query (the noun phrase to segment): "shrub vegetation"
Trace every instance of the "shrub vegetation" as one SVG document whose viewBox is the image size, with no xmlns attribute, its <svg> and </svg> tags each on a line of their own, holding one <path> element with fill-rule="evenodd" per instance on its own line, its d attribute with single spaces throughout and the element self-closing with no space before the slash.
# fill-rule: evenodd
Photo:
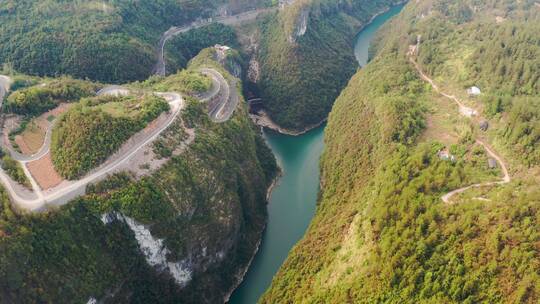
<svg viewBox="0 0 540 304">
<path fill-rule="evenodd" d="M 49 82 L 45 82 L 44 85 L 37 85 L 28 87 L 24 87 L 11 93 L 6 100 L 5 107 L 7 111 L 22 115 L 36 116 L 54 108 L 62 102 L 75 102 L 84 97 L 89 97 L 95 95 L 98 85 L 90 82 L 77 80 L 70 78 L 62 77 Z"/>
<path fill-rule="evenodd" d="M 74 179 L 83 175 L 103 162 L 120 148 L 123 143 L 157 117 L 163 112 L 169 109 L 167 102 L 161 98 L 153 96 L 146 96 L 141 99 L 131 97 L 123 98 L 100 98 L 84 100 L 80 104 L 73 107 L 60 117 L 52 133 L 51 152 L 54 165 L 59 174 L 68 179 Z M 102 103 L 104 99 L 107 103 Z"/>
</svg>

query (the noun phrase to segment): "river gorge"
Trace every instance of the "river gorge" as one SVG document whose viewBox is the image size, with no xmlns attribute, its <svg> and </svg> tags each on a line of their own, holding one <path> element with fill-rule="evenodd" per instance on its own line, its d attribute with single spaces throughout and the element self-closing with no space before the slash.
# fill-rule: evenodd
<svg viewBox="0 0 540 304">
<path fill-rule="evenodd" d="M 319 187 L 319 160 L 324 148 L 324 125 L 299 136 L 292 136 L 280 134 L 270 130 L 264 130 L 264 136 L 272 150 L 282 170 L 282 175 L 270 196 L 268 208 L 268 224 L 263 236 L 261 245 L 242 283 L 232 295 L 229 303 L 238 304 L 254 304 L 270 285 L 273 277 L 286 258 L 290 250 L 303 236 L 315 212 Z M 367 64 L 369 46 L 378 29 L 394 16 L 400 12 L 404 5 L 398 5 L 375 17 L 357 36 L 354 51 L 360 67 Z"/>
</svg>

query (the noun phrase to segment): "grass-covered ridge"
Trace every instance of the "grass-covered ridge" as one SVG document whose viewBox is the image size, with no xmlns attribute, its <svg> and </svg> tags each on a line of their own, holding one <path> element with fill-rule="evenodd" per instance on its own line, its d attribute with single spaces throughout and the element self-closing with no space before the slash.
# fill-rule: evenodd
<svg viewBox="0 0 540 304">
<path fill-rule="evenodd" d="M 431 10 L 433 21 L 446 22 L 446 18 L 439 14 L 439 9 L 448 7 L 444 0 L 411 2 L 402 14 L 384 31 L 385 36 L 378 44 L 378 53 L 373 62 L 355 76 L 337 100 L 329 119 L 325 137 L 327 145 L 321 163 L 321 197 L 316 215 L 304 239 L 294 248 L 261 301 L 265 303 L 329 303 L 536 303 L 540 297 L 539 282 L 540 265 L 538 251 L 540 224 L 538 217 L 540 202 L 539 181 L 533 169 L 514 167 L 512 184 L 476 189 L 464 193 L 451 204 L 442 203 L 441 196 L 451 190 L 483 180 L 497 180 L 501 172 L 488 172 L 485 157 L 471 142 L 471 136 L 479 136 L 477 126 L 454 117 L 460 115 L 451 100 L 436 94 L 420 78 L 406 56 L 411 40 L 409 34 L 426 34 L 413 29 L 422 15 Z M 442 159 L 437 154 L 445 144 L 458 156 L 455 162 Z M 464 30 L 458 25 L 450 23 L 440 38 L 454 29 Z M 518 162 L 528 158 L 526 153 L 511 155 Z M 447 91 L 452 88 L 444 78 L 437 78 Z M 433 45 L 434 52 L 447 50 L 440 45 Z M 495 1 L 498 7 L 503 6 L 503 1 Z M 484 6 L 479 12 L 489 12 Z"/>
<path fill-rule="evenodd" d="M 182 70 L 165 78 L 157 76 L 150 77 L 150 78 L 143 82 L 134 84 L 135 87 L 162 92 L 169 90 L 176 92 L 180 92 L 189 95 L 193 95 L 205 92 L 210 89 L 212 84 L 210 78 L 196 71 L 190 69 L 188 70 Z"/>
<path fill-rule="evenodd" d="M 259 58 L 261 69 L 260 87 L 262 96 L 265 101 L 265 107 L 273 120 L 281 126 L 289 129 L 300 130 L 319 123 L 326 118 L 336 97 L 356 70 L 357 65 L 353 52 L 353 39 L 358 30 L 369 21 L 372 16 L 399 1 L 388 0 L 348 2 L 333 0 L 331 1 L 300 1 L 261 22 L 262 31 Z M 304 33 L 302 24 L 306 25 Z"/>
<path fill-rule="evenodd" d="M 99 97 L 83 100 L 63 114 L 55 125 L 52 135 L 51 146 L 52 159 L 58 173 L 65 178 L 74 179 L 83 175 L 99 165 L 120 148 L 120 146 L 134 134 L 142 129 L 162 113 L 169 110 L 169 104 L 163 99 L 153 95 L 146 95 L 139 98 L 135 97 L 107 98 Z"/>
</svg>

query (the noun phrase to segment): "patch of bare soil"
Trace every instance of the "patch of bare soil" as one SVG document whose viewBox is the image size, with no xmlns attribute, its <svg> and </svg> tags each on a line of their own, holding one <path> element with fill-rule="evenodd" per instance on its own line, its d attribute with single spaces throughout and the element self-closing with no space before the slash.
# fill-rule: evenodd
<svg viewBox="0 0 540 304">
<path fill-rule="evenodd" d="M 147 125 L 143 130 L 146 134 L 148 134 L 154 132 L 159 126 L 166 118 L 166 116 L 162 115 L 148 124 Z"/>
<path fill-rule="evenodd" d="M 41 117 L 40 117 L 35 121 L 39 128 L 45 131 L 45 133 L 50 124 L 47 120 Z"/>
<path fill-rule="evenodd" d="M 67 103 L 62 103 L 55 108 L 41 115 L 40 118 L 48 119 L 50 116 L 57 117 L 61 114 L 67 111 L 72 105 L 73 104 Z"/>
<path fill-rule="evenodd" d="M 42 190 L 46 190 L 54 187 L 58 185 L 63 181 L 62 177 L 58 174 L 54 168 L 51 157 L 50 152 L 45 155 L 45 156 L 38 160 L 31 162 L 27 164 L 28 169 L 36 181 L 42 189 Z"/>
<path fill-rule="evenodd" d="M 42 146 L 44 142 L 46 134 L 49 124 L 47 121 L 40 118 L 38 118 L 31 121 L 27 126 L 25 130 L 21 135 L 16 137 L 21 137 L 24 144 L 20 144 L 20 140 L 15 139 L 16 143 L 21 147 L 21 152 L 24 154 L 32 154 L 38 152 Z"/>
<path fill-rule="evenodd" d="M 22 154 L 29 155 L 33 153 L 28 145 L 27 145 L 22 136 L 18 135 L 17 135 L 14 140 L 15 142 L 18 146 Z"/>
</svg>

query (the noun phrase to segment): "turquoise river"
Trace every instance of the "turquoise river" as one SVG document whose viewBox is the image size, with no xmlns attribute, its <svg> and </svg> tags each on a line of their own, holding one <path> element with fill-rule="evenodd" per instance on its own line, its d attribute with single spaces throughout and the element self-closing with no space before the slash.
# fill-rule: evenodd
<svg viewBox="0 0 540 304">
<path fill-rule="evenodd" d="M 290 250 L 303 236 L 316 210 L 317 195 L 319 190 L 319 160 L 324 147 L 323 141 L 324 125 L 303 135 L 294 137 L 280 134 L 272 131 L 264 131 L 264 135 L 284 173 L 272 192 L 268 208 L 268 224 L 263 236 L 261 245 L 242 283 L 232 296 L 229 303 L 236 304 L 254 304 L 270 285 L 273 277 L 286 258 Z M 401 11 L 403 4 L 392 8 L 385 13 L 378 16 L 358 34 L 354 52 L 361 67 L 367 64 L 369 45 L 377 30 L 392 17 Z"/>
</svg>

